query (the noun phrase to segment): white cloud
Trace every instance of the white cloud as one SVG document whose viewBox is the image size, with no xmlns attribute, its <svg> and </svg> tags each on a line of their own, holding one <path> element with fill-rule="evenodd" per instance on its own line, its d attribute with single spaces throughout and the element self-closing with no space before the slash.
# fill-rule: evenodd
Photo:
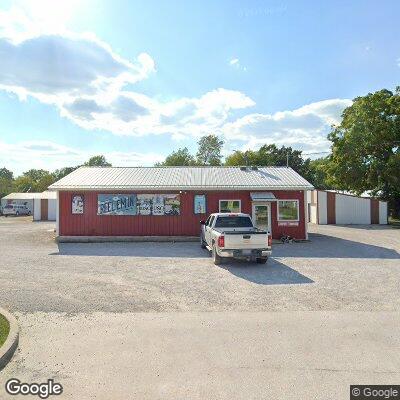
<svg viewBox="0 0 400 400">
<path fill-rule="evenodd" d="M 44 103 L 52 105 L 58 109 L 61 115 L 86 130 L 103 130 L 118 135 L 138 136 L 168 134 L 175 140 L 197 137 L 212 133 L 223 135 L 227 142 L 238 141 L 244 146 L 254 147 L 264 143 L 289 144 L 295 147 L 322 149 L 327 148 L 326 135 L 330 125 L 340 122 L 340 113 L 351 101 L 344 99 L 333 99 L 315 102 L 292 111 L 283 111 L 272 114 L 262 113 L 250 113 L 237 119 L 237 112 L 254 106 L 255 102 L 243 92 L 219 88 L 195 97 L 186 97 L 165 101 L 142 94 L 129 85 L 148 78 L 156 71 L 155 63 L 151 56 L 145 53 L 140 54 L 133 60 L 126 59 L 115 53 L 109 45 L 90 33 L 71 33 L 61 24 L 55 28 L 49 13 L 48 23 L 39 24 L 32 21 L 32 14 L 46 17 L 43 4 L 51 3 L 50 7 L 54 7 L 54 2 L 47 0 L 37 0 L 42 3 L 43 12 L 39 12 L 22 0 L 16 3 L 25 4 L 23 9 L 14 8 L 6 12 L 0 10 L 0 89 L 16 94 L 21 99 L 30 96 Z M 233 58 L 227 62 L 231 67 L 245 70 L 238 58 Z M 77 157 L 87 157 L 79 153 Z"/>
<path fill-rule="evenodd" d="M 246 67 L 241 65 L 240 60 L 238 58 L 234 58 L 230 60 L 229 61 L 229 65 L 237 69 L 239 69 L 243 71 L 247 71 L 247 69 Z"/>
<path fill-rule="evenodd" d="M 2 164 L 0 167 L 4 166 L 11 170 L 17 175 L 32 168 L 39 169 L 43 169 L 52 171 L 56 169 L 68 166 L 75 166 L 84 163 L 91 157 L 98 154 L 103 154 L 109 162 L 116 166 L 150 166 L 159 161 L 163 161 L 165 157 L 163 155 L 153 152 L 144 153 L 116 151 L 106 152 L 101 151 L 91 152 L 58 144 L 50 141 L 27 141 L 11 144 L 0 141 L 0 157 Z"/>
<path fill-rule="evenodd" d="M 16 94 L 22 99 L 31 96 L 42 102 L 53 105 L 59 109 L 60 114 L 86 130 L 106 130 L 118 135 L 141 136 L 151 134 L 169 134 L 176 139 L 189 136 L 201 136 L 221 127 L 234 110 L 253 106 L 254 102 L 247 96 L 240 92 L 221 88 L 210 91 L 198 97 L 186 98 L 163 102 L 134 91 L 125 89 L 125 85 L 137 82 L 146 78 L 155 71 L 155 64 L 150 55 L 143 53 L 138 55 L 135 61 L 127 60 L 119 56 L 105 43 L 101 41 L 92 34 L 77 34 L 63 30 L 55 34 L 41 32 L 30 36 L 26 33 L 21 37 L 22 29 L 13 31 L 10 27 L 10 19 L 2 19 L 8 23 L 8 37 L 0 38 L 0 58 L 5 61 L 0 64 L 0 89 Z M 17 22 L 21 21 L 33 32 L 27 21 L 20 14 L 13 12 L 18 17 Z"/>
<path fill-rule="evenodd" d="M 45 35 L 29 38 L 21 42 L 15 43 L 7 39 L 0 39 L 0 88 L 24 96 L 30 95 L 42 101 L 59 105 L 68 99 L 83 95 L 98 95 L 102 93 L 117 90 L 127 83 L 133 83 L 145 78 L 154 68 L 154 63 L 150 62 L 148 55 L 140 54 L 136 63 L 132 63 L 119 57 L 105 44 L 86 35 L 52 35 Z"/>
<path fill-rule="evenodd" d="M 249 114 L 232 122 L 227 123 L 222 127 L 222 131 L 227 138 L 244 142 L 244 148 L 256 148 L 263 144 L 273 144 L 291 146 L 300 149 L 320 151 L 329 149 L 329 143 L 326 137 L 331 125 L 340 123 L 340 116 L 344 108 L 351 105 L 351 100 L 343 99 L 332 99 L 323 101 L 312 103 L 291 111 L 277 112 L 273 114 Z"/>
<path fill-rule="evenodd" d="M 21 41 L 27 38 L 49 34 L 61 34 L 67 31 L 66 27 L 76 14 L 84 14 L 90 6 L 89 2 L 78 0 L 59 1 L 49 0 L 13 0 L 9 9 L 5 10 L 0 10 L 0 36 L 16 41 Z"/>
<path fill-rule="evenodd" d="M 250 98 L 239 92 L 220 88 L 209 92 L 198 98 L 181 98 L 177 100 L 166 102 L 161 102 L 136 92 L 120 91 L 116 96 L 112 95 L 105 97 L 84 97 L 75 99 L 71 102 L 60 107 L 62 115 L 66 116 L 82 127 L 89 130 L 97 129 L 108 130 L 118 135 L 141 136 L 152 134 L 169 134 L 175 139 L 185 137 L 197 137 L 207 134 L 211 131 L 220 129 L 235 110 L 249 107 L 255 104 Z"/>
</svg>

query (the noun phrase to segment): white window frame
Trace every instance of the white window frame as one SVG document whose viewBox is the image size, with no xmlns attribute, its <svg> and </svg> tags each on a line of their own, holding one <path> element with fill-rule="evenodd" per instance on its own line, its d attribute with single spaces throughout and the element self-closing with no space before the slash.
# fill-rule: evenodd
<svg viewBox="0 0 400 400">
<path fill-rule="evenodd" d="M 277 221 L 282 222 L 299 222 L 300 220 L 299 199 L 277 199 Z M 290 220 L 286 219 L 280 219 L 279 216 L 279 202 L 282 201 L 293 201 L 297 203 L 297 211 L 298 217 L 299 218 Z"/>
<path fill-rule="evenodd" d="M 240 209 L 239 213 L 241 213 L 241 208 L 242 210 L 241 204 L 241 200 L 239 199 L 220 199 L 219 202 L 219 213 L 221 213 L 221 202 L 223 201 L 227 201 L 227 202 L 231 201 L 235 201 L 239 202 L 239 209 Z"/>
</svg>

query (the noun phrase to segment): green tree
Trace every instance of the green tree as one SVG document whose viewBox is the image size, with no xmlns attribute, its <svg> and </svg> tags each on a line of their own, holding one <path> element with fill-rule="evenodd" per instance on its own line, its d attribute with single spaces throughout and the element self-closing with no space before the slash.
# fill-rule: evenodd
<svg viewBox="0 0 400 400">
<path fill-rule="evenodd" d="M 258 150 L 236 151 L 227 157 L 225 161 L 225 165 L 230 166 L 242 166 L 246 165 L 253 166 L 286 166 L 287 164 L 306 179 L 318 189 L 329 189 L 333 187 L 327 183 L 326 176 L 326 169 L 327 159 L 323 158 L 315 160 L 310 160 L 309 158 L 303 159 L 302 151 L 291 149 L 293 148 L 283 146 L 279 148 L 274 144 L 261 146 Z"/>
<path fill-rule="evenodd" d="M 332 142 L 332 154 L 327 170 L 329 182 L 337 187 L 360 194 L 365 191 L 369 191 L 383 199 L 389 201 L 389 205 L 392 215 L 396 217 L 400 217 L 400 86 L 393 92 L 385 89 L 360 97 L 355 98 L 352 105 L 344 110 L 341 124 L 333 128 L 328 137 Z"/>
<path fill-rule="evenodd" d="M 258 165 L 262 166 L 259 164 L 258 155 L 258 151 L 254 151 L 250 150 L 242 151 L 236 150 L 235 152 L 226 157 L 224 165 L 229 166 L 249 166 L 254 165 L 254 166 Z"/>
<path fill-rule="evenodd" d="M 46 190 L 55 180 L 54 176 L 48 171 L 40 169 L 31 169 L 15 179 L 14 184 L 14 191 L 19 192 L 41 192 Z"/>
<path fill-rule="evenodd" d="M 324 158 L 320 158 L 310 161 L 309 165 L 308 178 L 309 182 L 312 183 L 315 188 L 324 190 L 329 189 L 335 189 L 332 185 L 328 183 L 327 178 L 327 166 L 329 162 L 329 156 Z"/>
<path fill-rule="evenodd" d="M 8 194 L 11 193 L 13 186 L 14 177 L 13 176 L 13 172 L 4 167 L 0 169 L 0 198 L 3 197 Z"/>
<path fill-rule="evenodd" d="M 190 154 L 189 150 L 185 147 L 186 148 L 181 148 L 173 152 L 169 155 L 166 158 L 163 162 L 155 164 L 157 165 L 155 166 L 190 166 L 195 165 L 195 161 L 194 157 Z"/>
<path fill-rule="evenodd" d="M 264 145 L 257 150 L 256 151 L 248 150 L 244 152 L 238 151 L 227 157 L 225 161 L 225 165 L 232 166 L 246 165 L 263 166 L 286 166 L 287 164 L 296 171 L 307 179 L 309 178 L 309 170 L 310 160 L 308 159 L 304 160 L 301 151 L 292 149 L 293 148 L 283 146 L 279 149 L 274 143 L 269 145 Z"/>
<path fill-rule="evenodd" d="M 105 156 L 103 155 L 98 155 L 90 158 L 84 165 L 87 166 L 91 166 L 108 167 L 112 166 L 111 163 L 107 162 Z"/>
<path fill-rule="evenodd" d="M 222 154 L 221 153 L 224 142 L 218 138 L 218 136 L 210 134 L 212 135 L 204 136 L 198 141 L 198 150 L 196 156 L 196 161 L 198 165 L 202 165 L 217 166 L 221 165 Z"/>
<path fill-rule="evenodd" d="M 56 169 L 53 173 L 54 180 L 57 181 L 64 177 L 65 176 L 76 170 L 76 169 L 80 167 L 78 166 L 74 167 L 64 167 L 60 169 Z"/>
</svg>

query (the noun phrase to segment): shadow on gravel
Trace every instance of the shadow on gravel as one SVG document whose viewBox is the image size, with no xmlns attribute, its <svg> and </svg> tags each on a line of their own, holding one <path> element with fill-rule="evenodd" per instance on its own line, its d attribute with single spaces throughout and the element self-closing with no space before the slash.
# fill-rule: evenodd
<svg viewBox="0 0 400 400">
<path fill-rule="evenodd" d="M 307 284 L 314 283 L 314 281 L 282 263 L 272 258 L 269 258 L 267 264 L 259 264 L 249 263 L 245 261 L 227 261 L 217 267 L 225 269 L 237 277 L 262 285 L 274 285 L 297 284 Z"/>
<path fill-rule="evenodd" d="M 112 256 L 127 257 L 147 257 L 188 258 L 210 258 L 209 252 L 201 248 L 197 242 L 157 242 L 126 242 L 111 242 L 107 243 L 58 243 L 58 251 L 49 255 L 95 256 L 104 256 L 108 257 Z"/>
<path fill-rule="evenodd" d="M 400 259 L 400 255 L 396 250 L 379 246 L 357 242 L 356 239 L 357 235 L 355 232 L 355 241 L 348 240 L 322 234 L 310 233 L 309 236 L 310 242 L 278 244 L 273 247 L 273 257 L 325 258 L 355 258 L 378 259 Z"/>
<path fill-rule="evenodd" d="M 180 258 L 210 258 L 208 251 L 201 249 L 198 243 L 194 242 L 187 242 L 173 243 L 164 242 L 160 243 L 148 242 L 135 243 L 135 242 L 120 243 L 116 242 L 108 243 L 58 243 L 58 252 L 50 253 L 50 255 L 95 256 L 145 257 Z M 325 258 L 355 258 L 378 259 L 400 259 L 400 255 L 396 250 L 374 245 L 361 243 L 356 241 L 348 240 L 326 235 L 318 234 L 309 234 L 310 242 L 306 242 L 282 244 L 273 245 L 273 257 Z"/>
</svg>

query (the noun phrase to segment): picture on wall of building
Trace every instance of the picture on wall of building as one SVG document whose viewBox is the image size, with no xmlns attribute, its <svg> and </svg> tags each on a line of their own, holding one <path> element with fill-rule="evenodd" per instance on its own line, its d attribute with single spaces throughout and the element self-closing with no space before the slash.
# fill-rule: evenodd
<svg viewBox="0 0 400 400">
<path fill-rule="evenodd" d="M 152 201 L 152 214 L 155 215 L 164 215 L 164 196 L 160 195 L 154 195 Z"/>
<path fill-rule="evenodd" d="M 137 206 L 139 215 L 152 215 L 156 216 L 167 215 L 180 215 L 180 199 L 179 194 L 137 194 Z"/>
<path fill-rule="evenodd" d="M 166 194 L 168 195 L 163 195 L 164 197 L 164 214 L 167 215 L 180 215 L 180 195 L 178 194 Z"/>
<path fill-rule="evenodd" d="M 72 214 L 83 214 L 84 212 L 84 196 L 82 195 L 73 195 L 71 205 L 72 203 Z"/>
<path fill-rule="evenodd" d="M 137 215 L 137 199 L 136 194 L 98 194 L 98 208 L 97 215 Z"/>
<path fill-rule="evenodd" d="M 205 214 L 206 212 L 206 196 L 204 195 L 195 195 L 194 198 L 194 213 L 197 214 Z"/>
<path fill-rule="evenodd" d="M 152 209 L 153 195 L 145 194 L 138 194 L 137 197 L 137 205 L 138 215 L 152 215 Z"/>
</svg>

